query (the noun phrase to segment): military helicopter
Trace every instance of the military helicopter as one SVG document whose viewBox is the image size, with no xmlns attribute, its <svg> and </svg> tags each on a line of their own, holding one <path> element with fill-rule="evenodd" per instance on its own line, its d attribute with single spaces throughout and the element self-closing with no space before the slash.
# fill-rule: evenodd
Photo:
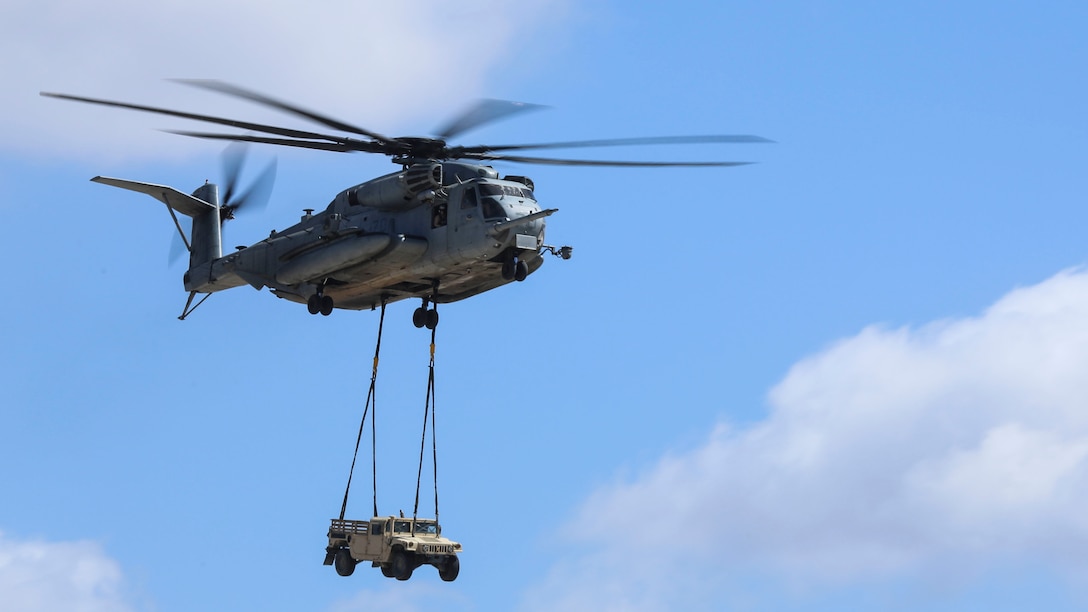
<svg viewBox="0 0 1088 612">
<path fill-rule="evenodd" d="M 321 213 L 306 208 L 300 221 L 252 245 L 223 256 L 222 225 L 275 179 L 272 165 L 249 191 L 236 196 L 240 160 L 229 162 L 224 197 L 215 183 L 205 183 L 190 194 L 163 185 L 99 176 L 92 181 L 145 194 L 165 203 L 189 254 L 189 266 L 183 277 L 189 296 L 179 320 L 183 320 L 215 292 L 246 285 L 307 306 L 309 313 L 329 316 L 335 308 L 360 310 L 414 297 L 422 302 L 413 315 L 413 325 L 435 329 L 439 313 L 429 305 L 462 300 L 513 282 L 523 281 L 543 265 L 545 253 L 569 260 L 573 247 L 544 244 L 545 219 L 558 209 L 542 209 L 534 196 L 534 182 L 526 176 L 500 176 L 489 162 L 590 166 L 652 167 L 681 166 L 737 166 L 750 162 L 654 162 L 557 159 L 510 155 L 511 151 L 660 144 L 772 142 L 752 135 L 678 136 L 503 145 L 451 146 L 447 141 L 473 128 L 539 106 L 499 100 L 483 100 L 447 124 L 435 137 L 388 137 L 230 83 L 212 80 L 183 80 L 179 82 L 267 106 L 353 136 L 313 132 L 142 105 L 42 91 L 41 96 L 160 114 L 236 128 L 249 133 L 220 133 L 168 130 L 189 137 L 304 148 L 323 151 L 376 153 L 389 156 L 401 169 L 341 190 Z M 186 235 L 176 213 L 192 218 L 190 236 Z M 196 295 L 205 295 L 193 305 Z"/>
</svg>

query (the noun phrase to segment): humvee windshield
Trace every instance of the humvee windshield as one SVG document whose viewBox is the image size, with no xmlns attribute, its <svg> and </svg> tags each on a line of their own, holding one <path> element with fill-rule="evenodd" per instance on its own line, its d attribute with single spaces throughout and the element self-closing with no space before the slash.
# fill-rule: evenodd
<svg viewBox="0 0 1088 612">
<path fill-rule="evenodd" d="M 437 525 L 433 522 L 416 521 L 415 533 L 420 534 L 437 534 L 438 532 Z M 399 533 L 411 533 L 411 521 L 407 520 L 396 520 L 394 523 L 394 532 Z"/>
</svg>

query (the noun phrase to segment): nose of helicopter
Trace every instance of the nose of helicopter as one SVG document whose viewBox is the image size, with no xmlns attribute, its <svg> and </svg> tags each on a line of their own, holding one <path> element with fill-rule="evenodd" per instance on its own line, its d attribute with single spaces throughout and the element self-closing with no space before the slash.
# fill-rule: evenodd
<svg viewBox="0 0 1088 612">
<path fill-rule="evenodd" d="M 529 221 L 519 227 L 518 230 L 518 234 L 525 234 L 535 236 L 542 236 L 545 228 L 545 222 L 544 218 L 536 218 Z M 529 216 L 527 213 L 522 216 Z"/>
<path fill-rule="evenodd" d="M 508 220 L 497 223 L 490 228 L 489 232 L 493 237 L 509 246 L 515 247 L 519 249 L 536 250 L 542 246 L 545 223 L 544 218 L 556 212 L 557 209 L 538 210 L 533 206 L 520 211 L 508 211 Z"/>
</svg>

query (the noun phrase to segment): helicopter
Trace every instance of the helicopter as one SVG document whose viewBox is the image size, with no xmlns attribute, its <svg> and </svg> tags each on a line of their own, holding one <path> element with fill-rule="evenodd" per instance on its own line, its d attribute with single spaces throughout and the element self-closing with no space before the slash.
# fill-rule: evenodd
<svg viewBox="0 0 1088 612">
<path fill-rule="evenodd" d="M 236 128 L 246 133 L 166 130 L 184 136 L 238 143 L 256 143 L 342 153 L 360 152 L 387 155 L 400 169 L 341 190 L 321 213 L 307 207 L 299 222 L 224 256 L 221 227 L 244 206 L 252 208 L 274 181 L 275 165 L 270 165 L 246 192 L 236 188 L 241 162 L 237 152 L 229 160 L 222 199 L 217 184 L 207 182 L 189 194 L 169 186 L 102 176 L 93 177 L 94 182 L 148 195 L 165 204 L 190 257 L 183 281 L 188 298 L 179 319 L 184 320 L 213 293 L 247 285 L 259 290 L 267 287 L 274 296 L 307 306 L 309 314 L 330 315 L 334 309 L 369 310 L 411 297 L 422 300 L 412 317 L 415 327 L 434 329 L 439 319 L 433 304 L 456 302 L 526 278 L 542 266 L 546 254 L 570 260 L 573 247 L 544 244 L 545 220 L 559 209 L 542 207 L 535 198 L 533 180 L 523 175 L 500 176 L 491 162 L 603 167 L 736 166 L 751 162 L 663 162 L 584 160 L 531 157 L 508 153 L 513 151 L 657 144 L 755 143 L 772 141 L 753 135 L 670 136 L 505 145 L 453 146 L 447 142 L 473 128 L 541 106 L 500 100 L 482 100 L 449 122 L 435 137 L 389 137 L 228 82 L 213 80 L 181 80 L 177 82 L 266 106 L 351 136 L 295 129 L 130 103 L 41 91 L 41 96 L 152 113 Z M 188 237 L 185 233 L 178 214 L 192 218 Z"/>
</svg>

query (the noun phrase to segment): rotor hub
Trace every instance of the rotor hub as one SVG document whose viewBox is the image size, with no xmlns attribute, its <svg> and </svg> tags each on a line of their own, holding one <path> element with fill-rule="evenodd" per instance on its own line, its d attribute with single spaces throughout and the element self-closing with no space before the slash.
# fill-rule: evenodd
<svg viewBox="0 0 1088 612">
<path fill-rule="evenodd" d="M 433 159 L 437 160 L 448 159 L 449 150 L 445 141 L 441 139 L 422 137 L 399 137 L 394 140 L 394 146 L 398 154 L 397 158 L 418 159 Z"/>
</svg>

